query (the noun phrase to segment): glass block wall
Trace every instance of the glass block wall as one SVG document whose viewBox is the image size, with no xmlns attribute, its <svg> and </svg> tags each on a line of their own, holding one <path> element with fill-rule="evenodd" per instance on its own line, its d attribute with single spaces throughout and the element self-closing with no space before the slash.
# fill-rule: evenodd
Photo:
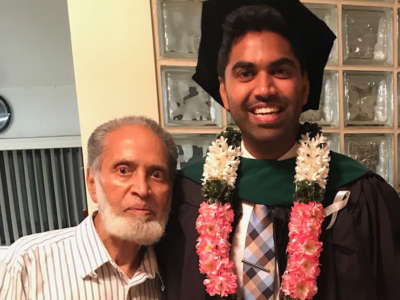
<svg viewBox="0 0 400 300">
<path fill-rule="evenodd" d="M 358 160 L 379 174 L 400 191 L 400 141 L 398 135 L 400 131 L 398 96 L 400 94 L 399 29 L 400 0 L 370 1 L 308 0 L 303 2 L 336 33 L 337 37 L 326 68 L 323 84 L 320 109 L 303 113 L 300 120 L 318 122 L 326 133 L 332 150 L 344 153 Z M 155 48 L 157 67 L 159 95 L 159 106 L 162 124 L 175 136 L 179 150 L 181 167 L 193 159 L 204 155 L 210 140 L 226 126 L 233 125 L 233 121 L 228 114 L 217 104 L 195 83 L 191 79 L 196 64 L 197 50 L 200 39 L 201 0 L 151 0 L 153 16 Z"/>
</svg>

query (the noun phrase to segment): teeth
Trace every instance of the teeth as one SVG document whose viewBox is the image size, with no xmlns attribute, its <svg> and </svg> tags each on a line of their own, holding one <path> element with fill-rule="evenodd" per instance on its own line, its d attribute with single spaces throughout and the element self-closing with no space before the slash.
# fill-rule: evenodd
<svg viewBox="0 0 400 300">
<path fill-rule="evenodd" d="M 279 108 L 277 107 L 263 107 L 261 108 L 256 108 L 254 111 L 255 114 L 264 114 L 275 113 L 279 111 Z"/>
</svg>

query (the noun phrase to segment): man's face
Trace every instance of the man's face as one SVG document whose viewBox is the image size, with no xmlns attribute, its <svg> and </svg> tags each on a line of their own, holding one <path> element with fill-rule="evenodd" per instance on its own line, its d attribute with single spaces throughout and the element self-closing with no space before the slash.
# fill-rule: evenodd
<svg viewBox="0 0 400 300">
<path fill-rule="evenodd" d="M 264 31 L 262 32 L 248 32 L 233 44 L 225 72 L 225 79 L 220 78 L 220 92 L 225 108 L 230 111 L 233 118 L 241 130 L 245 144 L 249 143 L 263 145 L 267 142 L 288 143 L 293 143 L 296 139 L 298 128 L 298 120 L 304 106 L 307 101 L 309 85 L 307 75 L 302 71 L 298 60 L 295 56 L 288 40 L 273 32 Z"/>
<path fill-rule="evenodd" d="M 170 208 L 171 188 L 171 180 L 169 170 L 167 148 L 157 135 L 147 128 L 141 125 L 129 125 L 110 132 L 105 138 L 105 147 L 102 157 L 102 161 L 99 174 L 88 175 L 88 187 L 94 201 L 98 203 L 99 209 L 99 215 L 106 231 L 113 236 L 132 241 L 142 245 L 155 243 L 161 236 L 168 218 Z"/>
</svg>

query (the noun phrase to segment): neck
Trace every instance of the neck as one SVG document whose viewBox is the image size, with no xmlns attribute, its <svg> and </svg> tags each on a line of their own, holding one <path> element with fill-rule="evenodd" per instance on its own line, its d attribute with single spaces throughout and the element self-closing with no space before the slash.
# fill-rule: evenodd
<svg viewBox="0 0 400 300">
<path fill-rule="evenodd" d="M 111 258 L 130 279 L 135 273 L 139 265 L 142 258 L 141 251 L 141 246 L 131 241 L 123 240 L 109 234 L 104 228 L 103 224 L 102 215 L 98 214 L 94 217 L 94 222 L 95 228 L 98 234 L 109 254 Z"/>
<path fill-rule="evenodd" d="M 253 141 L 244 137 L 243 138 L 243 143 L 246 149 L 254 158 L 259 159 L 274 160 L 278 159 L 288 152 L 293 146 L 296 142 L 295 138 L 285 142 L 271 141 L 266 142 L 266 141 L 261 142 L 259 141 Z"/>
</svg>

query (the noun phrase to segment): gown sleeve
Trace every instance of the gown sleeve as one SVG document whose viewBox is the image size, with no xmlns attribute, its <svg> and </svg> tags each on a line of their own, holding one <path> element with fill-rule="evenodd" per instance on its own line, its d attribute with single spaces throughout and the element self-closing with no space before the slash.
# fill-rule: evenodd
<svg viewBox="0 0 400 300">
<path fill-rule="evenodd" d="M 359 198 L 360 203 L 355 211 L 357 224 L 360 232 L 361 243 L 366 245 L 361 250 L 366 252 L 366 256 L 370 263 L 370 269 L 372 274 L 376 280 L 377 288 L 377 295 L 382 299 L 400 299 L 400 200 L 394 189 L 385 182 L 381 177 L 375 176 L 368 176 L 363 180 L 361 180 L 355 184 L 352 190 L 354 197 Z"/>
</svg>

